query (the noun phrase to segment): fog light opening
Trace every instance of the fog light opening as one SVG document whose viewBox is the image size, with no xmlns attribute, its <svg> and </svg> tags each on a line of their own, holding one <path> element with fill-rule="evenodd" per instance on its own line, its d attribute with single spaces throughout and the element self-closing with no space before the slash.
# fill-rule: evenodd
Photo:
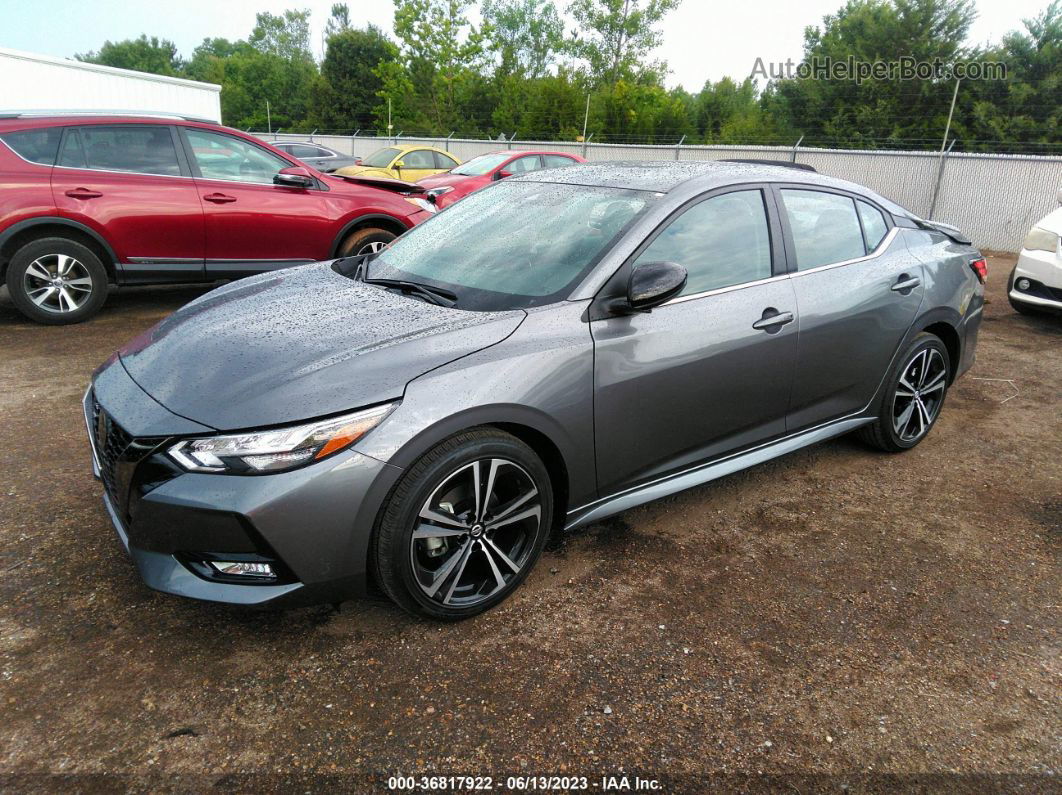
<svg viewBox="0 0 1062 795">
<path fill-rule="evenodd" d="M 210 561 L 210 565 L 221 575 L 228 576 L 244 577 L 250 579 L 276 579 L 277 575 L 272 566 L 267 563 L 244 561 Z"/>
<path fill-rule="evenodd" d="M 1016 285 L 1017 289 L 1024 292 L 1029 290 L 1031 286 L 1031 281 L 1026 278 L 1021 278 L 1016 281 Z"/>
</svg>

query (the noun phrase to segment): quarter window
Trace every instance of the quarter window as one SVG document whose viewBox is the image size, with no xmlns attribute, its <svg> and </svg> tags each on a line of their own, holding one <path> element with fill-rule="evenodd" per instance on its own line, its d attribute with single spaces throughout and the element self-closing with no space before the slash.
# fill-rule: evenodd
<svg viewBox="0 0 1062 795">
<path fill-rule="evenodd" d="M 457 161 L 445 154 L 440 152 L 435 152 L 434 157 L 437 168 L 450 170 L 460 165 Z"/>
<path fill-rule="evenodd" d="M 0 139 L 24 159 L 43 165 L 52 166 L 55 162 L 62 131 L 61 127 L 49 127 L 45 128 L 5 133 Z"/>
<path fill-rule="evenodd" d="M 157 175 L 180 176 L 180 168 L 169 126 L 85 126 L 69 130 L 59 165 L 70 167 Z"/>
<path fill-rule="evenodd" d="M 853 199 L 844 195 L 808 190 L 781 189 L 781 193 L 784 207 L 791 229 L 798 271 L 861 257 L 866 254 L 862 233 Z"/>
<path fill-rule="evenodd" d="M 857 201 L 857 207 L 862 222 L 868 253 L 875 250 L 887 233 L 887 226 L 883 215 L 878 209 L 863 201 Z"/>
<path fill-rule="evenodd" d="M 769 229 L 761 190 L 745 190 L 723 194 L 698 203 L 669 224 L 637 259 L 636 264 L 657 261 L 672 261 L 685 266 L 689 275 L 683 294 L 688 295 L 768 278 L 772 275 Z"/>
<path fill-rule="evenodd" d="M 268 184 L 272 184 L 274 176 L 282 169 L 289 167 L 290 163 L 248 142 L 229 136 L 198 129 L 186 128 L 185 132 L 203 178 Z"/>
</svg>

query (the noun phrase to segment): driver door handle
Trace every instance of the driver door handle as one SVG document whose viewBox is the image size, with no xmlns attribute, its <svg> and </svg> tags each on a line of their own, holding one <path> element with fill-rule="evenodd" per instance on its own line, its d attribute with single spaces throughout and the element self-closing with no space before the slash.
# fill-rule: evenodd
<svg viewBox="0 0 1062 795">
<path fill-rule="evenodd" d="M 80 199 L 89 199 L 102 197 L 103 193 L 82 187 L 81 187 L 65 191 L 65 195 L 71 198 Z"/>
<path fill-rule="evenodd" d="M 235 197 L 220 193 L 213 193 L 203 196 L 204 200 L 214 203 L 218 203 L 218 204 L 235 202 L 236 198 Z"/>
<path fill-rule="evenodd" d="M 773 333 L 785 325 L 794 321 L 794 314 L 788 311 L 780 312 L 770 307 L 765 309 L 762 318 L 752 324 L 753 328 L 759 330 L 765 330 L 769 333 Z"/>
<path fill-rule="evenodd" d="M 895 292 L 900 292 L 918 287 L 921 283 L 920 277 L 910 277 L 906 274 L 902 274 L 897 281 L 890 289 Z"/>
</svg>

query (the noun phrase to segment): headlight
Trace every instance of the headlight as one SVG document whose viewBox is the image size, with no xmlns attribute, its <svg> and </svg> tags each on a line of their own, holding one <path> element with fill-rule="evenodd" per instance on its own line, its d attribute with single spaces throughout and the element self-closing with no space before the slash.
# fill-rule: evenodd
<svg viewBox="0 0 1062 795">
<path fill-rule="evenodd" d="M 1030 250 L 1041 250 L 1054 253 L 1059 250 L 1060 235 L 1039 227 L 1033 227 L 1028 234 L 1023 244 L 1023 248 Z"/>
<path fill-rule="evenodd" d="M 393 403 L 333 418 L 292 427 L 184 440 L 170 447 L 167 454 L 188 471 L 230 474 L 252 474 L 274 472 L 291 469 L 326 457 L 351 445 L 380 423 L 399 404 Z"/>
<path fill-rule="evenodd" d="M 425 199 L 417 197 L 405 197 L 406 201 L 417 206 L 425 211 L 434 213 L 438 209 L 435 204 Z"/>
<path fill-rule="evenodd" d="M 431 196 L 440 196 L 450 192 L 454 190 L 454 186 L 441 186 L 439 187 L 433 188 L 426 191 L 426 195 Z"/>
</svg>

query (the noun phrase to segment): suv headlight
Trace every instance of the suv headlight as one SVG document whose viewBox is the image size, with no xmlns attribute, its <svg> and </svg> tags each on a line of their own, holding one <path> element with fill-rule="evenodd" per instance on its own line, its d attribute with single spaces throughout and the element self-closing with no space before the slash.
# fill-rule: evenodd
<svg viewBox="0 0 1062 795">
<path fill-rule="evenodd" d="M 187 471 L 225 474 L 246 474 L 269 473 L 287 470 L 324 458 L 350 446 L 382 421 L 397 406 L 397 402 L 333 418 L 290 427 L 182 440 L 168 449 L 169 456 Z"/>
<path fill-rule="evenodd" d="M 434 203 L 426 199 L 417 197 L 405 197 L 405 200 L 410 203 L 415 205 L 421 209 L 433 213 L 438 209 Z"/>
<path fill-rule="evenodd" d="M 1023 244 L 1023 248 L 1027 250 L 1040 250 L 1054 253 L 1059 250 L 1060 235 L 1045 229 L 1034 226 L 1028 234 Z"/>
</svg>

